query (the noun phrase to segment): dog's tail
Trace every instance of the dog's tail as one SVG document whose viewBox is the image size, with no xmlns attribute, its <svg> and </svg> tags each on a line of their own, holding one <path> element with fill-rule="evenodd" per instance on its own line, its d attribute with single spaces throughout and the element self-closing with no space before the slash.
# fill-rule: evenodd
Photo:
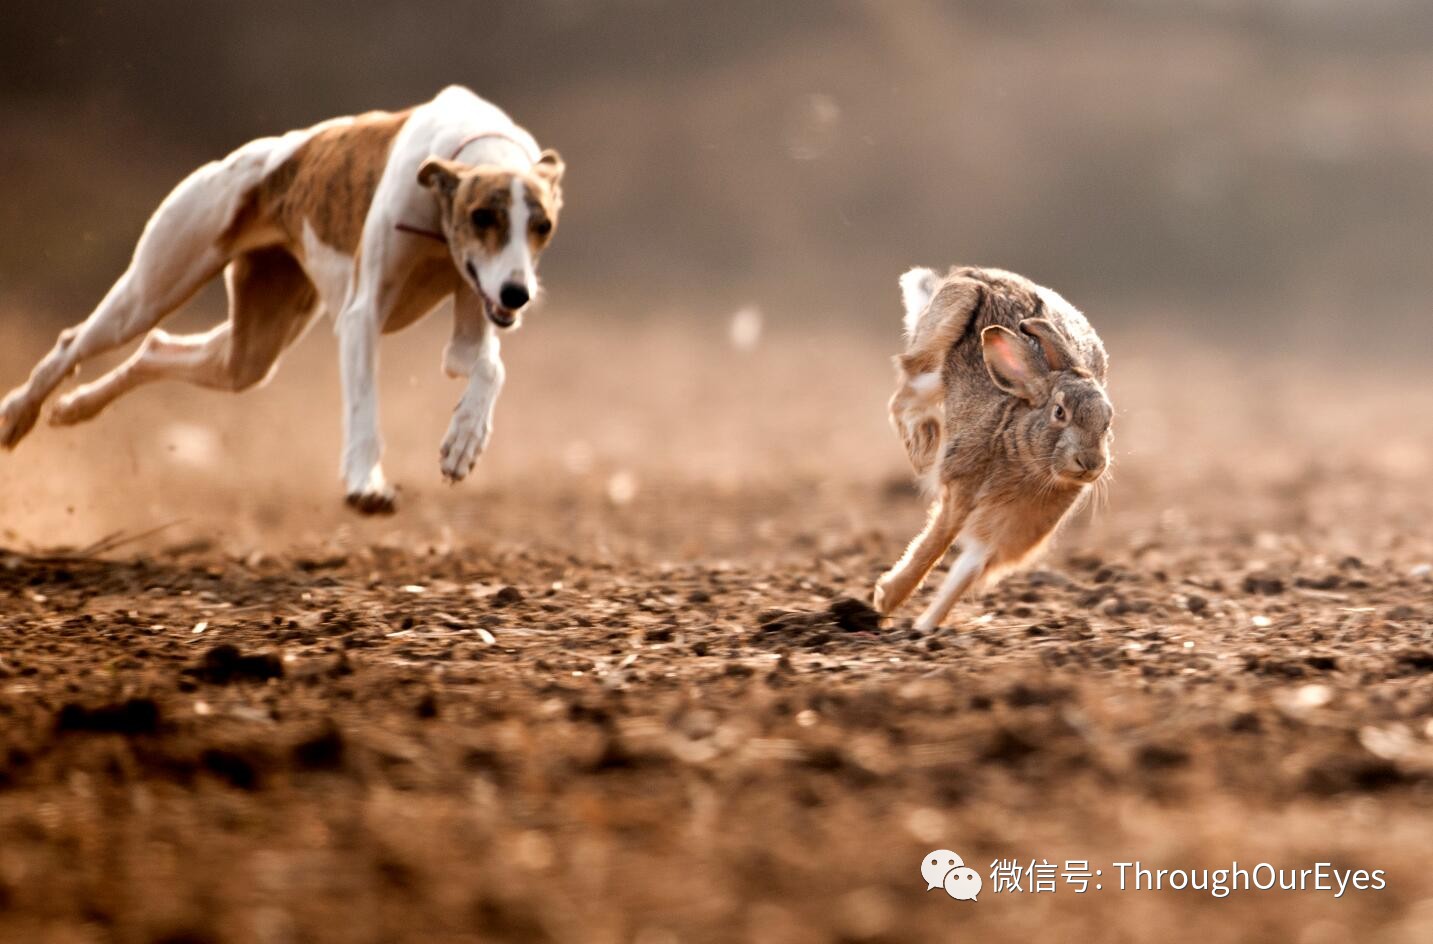
<svg viewBox="0 0 1433 944">
<path fill-rule="evenodd" d="M 905 334 L 908 341 L 914 338 L 921 317 L 940 285 L 941 278 L 934 270 L 924 267 L 915 267 L 906 272 L 900 277 L 899 282 L 904 311 L 903 320 Z"/>
</svg>

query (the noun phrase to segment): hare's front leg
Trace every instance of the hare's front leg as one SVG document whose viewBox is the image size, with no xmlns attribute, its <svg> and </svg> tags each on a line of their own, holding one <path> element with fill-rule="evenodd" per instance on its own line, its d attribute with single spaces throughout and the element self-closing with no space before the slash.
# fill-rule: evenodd
<svg viewBox="0 0 1433 944">
<path fill-rule="evenodd" d="M 969 512 L 969 503 L 961 497 L 953 486 L 943 485 L 932 507 L 925 528 L 908 547 L 901 559 L 877 581 L 873 596 L 874 607 L 883 615 L 890 615 L 908 599 L 949 548 Z"/>
<path fill-rule="evenodd" d="M 954 604 L 985 572 L 991 560 L 990 549 L 974 538 L 962 538 L 959 553 L 936 594 L 927 608 L 915 622 L 917 631 L 928 632 L 938 628 Z"/>
</svg>

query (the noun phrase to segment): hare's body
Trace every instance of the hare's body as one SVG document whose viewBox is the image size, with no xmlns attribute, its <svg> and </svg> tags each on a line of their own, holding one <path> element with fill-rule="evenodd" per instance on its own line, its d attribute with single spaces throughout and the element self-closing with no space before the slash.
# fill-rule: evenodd
<svg viewBox="0 0 1433 944">
<path fill-rule="evenodd" d="M 897 565 L 876 584 L 875 603 L 884 614 L 892 612 L 911 595 L 953 542 L 960 551 L 938 595 L 916 623 L 925 630 L 936 627 L 962 593 L 988 573 L 1018 565 L 1042 546 L 1107 465 L 1110 409 L 1103 387 L 1107 360 L 1102 343 L 1082 314 L 1057 294 L 1015 274 L 989 269 L 955 268 L 942 278 L 929 270 L 915 269 L 901 280 L 906 305 L 907 351 L 896 359 L 901 381 L 891 403 L 892 421 L 904 441 L 915 470 L 935 498 L 927 525 Z"/>
</svg>

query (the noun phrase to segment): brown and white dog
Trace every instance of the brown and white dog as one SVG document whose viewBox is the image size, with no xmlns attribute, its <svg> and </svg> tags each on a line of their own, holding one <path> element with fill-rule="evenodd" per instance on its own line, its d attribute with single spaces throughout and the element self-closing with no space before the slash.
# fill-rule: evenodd
<svg viewBox="0 0 1433 944">
<path fill-rule="evenodd" d="M 504 379 L 498 332 L 513 328 L 538 289 L 535 267 L 558 221 L 564 163 L 499 109 L 462 87 L 448 87 L 431 101 L 404 111 L 367 113 L 252 142 L 190 174 L 159 206 L 142 232 L 130 266 L 84 323 L 65 330 L 28 379 L 0 403 L 0 445 L 12 449 L 31 429 L 45 400 L 83 361 L 145 335 L 143 343 L 123 365 L 62 397 L 51 411 L 51 423 L 63 426 L 91 418 L 117 397 L 138 385 L 167 378 L 234 392 L 266 381 L 284 352 L 325 309 L 337 319 L 344 403 L 344 450 L 341 469 L 349 504 L 367 513 L 392 511 L 395 493 L 381 471 L 376 381 L 377 338 L 413 323 L 451 295 L 456 322 L 442 362 L 448 375 L 469 377 L 440 449 L 440 471 L 453 482 L 469 473 L 491 435 L 493 410 Z M 154 327 L 222 271 L 229 297 L 229 320 L 206 333 L 176 336 Z"/>
</svg>

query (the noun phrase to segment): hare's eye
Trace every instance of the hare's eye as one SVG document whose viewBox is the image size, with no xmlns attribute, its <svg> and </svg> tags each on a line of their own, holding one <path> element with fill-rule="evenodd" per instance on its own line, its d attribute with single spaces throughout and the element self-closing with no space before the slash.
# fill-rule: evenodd
<svg viewBox="0 0 1433 944">
<path fill-rule="evenodd" d="M 1063 406 L 1057 403 L 1054 408 L 1053 415 L 1054 420 L 1058 422 L 1062 422 L 1066 420 L 1067 416 L 1066 412 Z"/>
</svg>

